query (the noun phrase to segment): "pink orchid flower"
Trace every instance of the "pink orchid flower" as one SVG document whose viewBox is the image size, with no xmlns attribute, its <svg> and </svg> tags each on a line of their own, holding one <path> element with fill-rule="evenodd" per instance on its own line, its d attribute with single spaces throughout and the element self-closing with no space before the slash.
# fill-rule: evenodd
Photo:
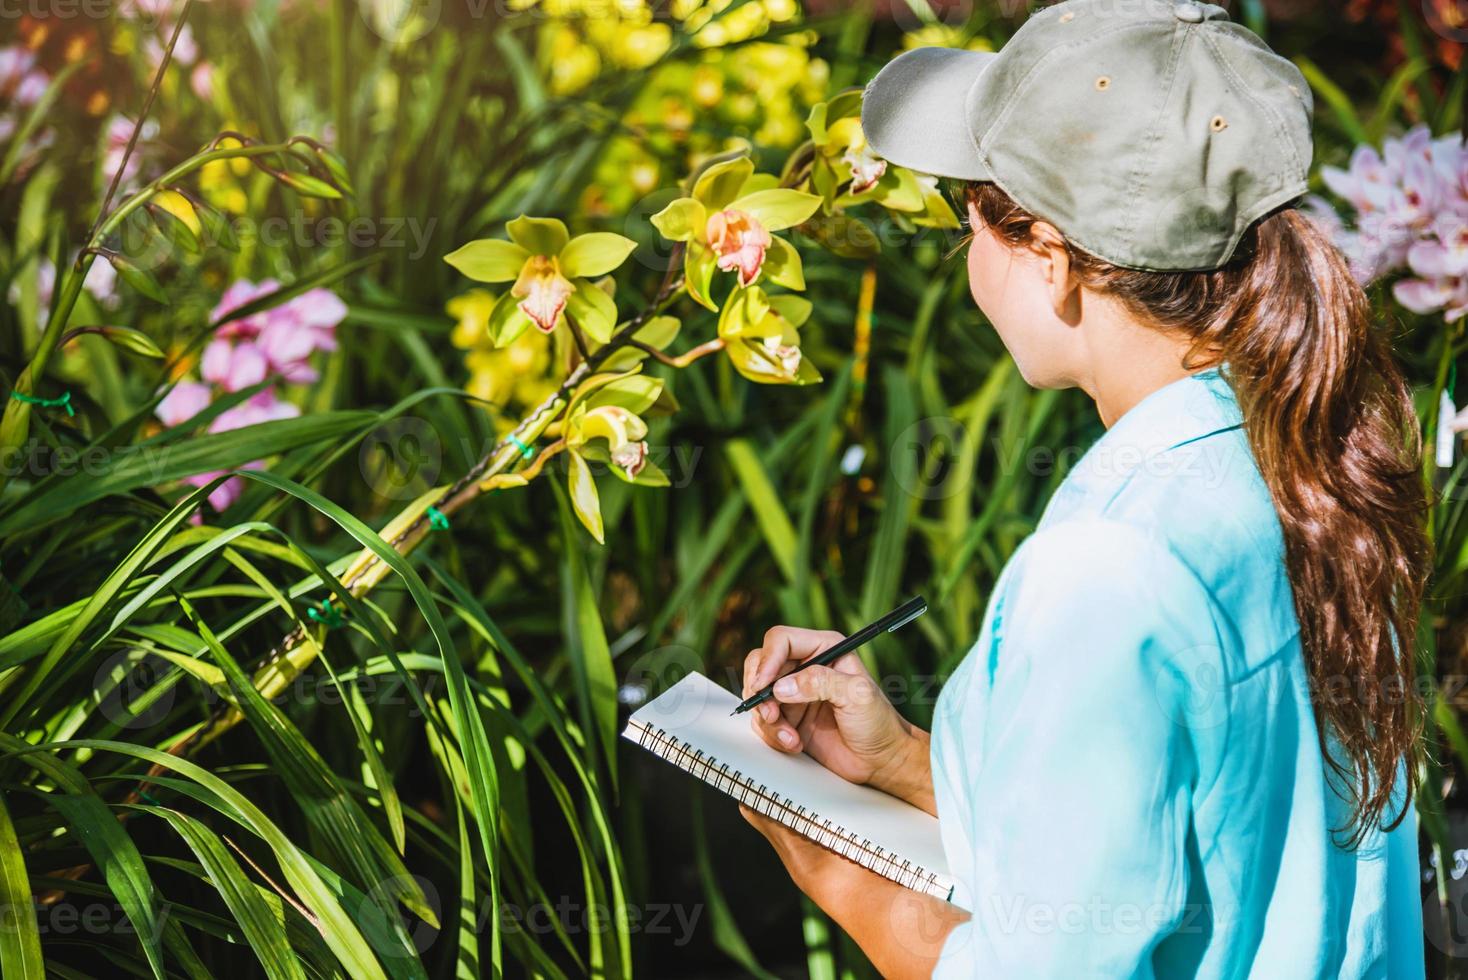
<svg viewBox="0 0 1468 980">
<path fill-rule="evenodd" d="M 717 267 L 723 271 L 737 271 L 739 283 L 748 287 L 758 276 L 771 241 L 771 234 L 757 219 L 745 212 L 731 209 L 714 212 L 708 219 L 705 236 L 717 258 Z"/>
<path fill-rule="evenodd" d="M 1393 296 L 1403 306 L 1414 313 L 1429 314 L 1448 307 L 1448 320 L 1455 319 L 1468 309 L 1468 299 L 1465 299 L 1463 286 L 1459 281 L 1447 278 L 1435 279 L 1423 279 L 1407 278 L 1393 284 Z M 1452 312 L 1453 308 L 1457 310 L 1456 317 Z"/>
<path fill-rule="evenodd" d="M 263 280 L 258 285 L 244 278 L 230 284 L 210 314 L 210 319 L 215 322 L 251 302 L 280 288 L 280 284 L 274 279 Z M 269 310 L 230 321 L 220 328 L 215 336 L 227 338 L 252 338 L 258 335 L 265 324 Z"/>
<path fill-rule="evenodd" d="M 207 345 L 201 358 L 200 371 L 203 378 L 229 392 L 238 391 L 264 381 L 270 372 L 270 363 L 261 347 L 250 341 L 244 340 L 233 344 L 227 339 L 216 338 Z"/>
<path fill-rule="evenodd" d="M 1365 213 L 1384 205 L 1393 180 L 1375 147 L 1363 144 L 1354 149 L 1348 168 L 1344 170 L 1331 166 L 1322 167 L 1321 176 L 1327 187 L 1348 202 L 1358 212 Z"/>
<path fill-rule="evenodd" d="M 291 383 L 303 383 L 316 380 L 318 375 L 308 362 L 309 356 L 317 350 L 336 350 L 335 328 L 347 315 L 347 307 L 334 293 L 318 287 L 267 313 L 265 324 L 257 339 L 272 368 Z"/>
<path fill-rule="evenodd" d="M 1424 278 L 1459 277 L 1468 275 L 1468 219 L 1456 214 L 1444 214 L 1437 218 L 1432 227 L 1433 234 L 1412 244 L 1409 250 L 1407 260 L 1413 272 Z"/>
<path fill-rule="evenodd" d="M 155 408 L 155 415 L 168 427 L 176 426 L 192 418 L 204 410 L 212 401 L 212 390 L 210 385 L 198 382 L 178 382 L 164 397 Z"/>
</svg>

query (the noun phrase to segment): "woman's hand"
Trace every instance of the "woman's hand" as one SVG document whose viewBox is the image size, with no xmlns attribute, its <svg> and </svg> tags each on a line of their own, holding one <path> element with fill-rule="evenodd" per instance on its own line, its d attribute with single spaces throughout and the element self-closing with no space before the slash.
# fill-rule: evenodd
<svg viewBox="0 0 1468 980">
<path fill-rule="evenodd" d="M 821 764 L 851 782 L 869 784 L 935 814 L 927 733 L 906 722 L 884 695 L 855 653 L 843 656 L 830 666 L 812 666 L 776 683 L 773 698 L 751 711 L 753 728 L 768 745 L 788 753 L 804 751 Z M 767 631 L 762 648 L 751 651 L 745 661 L 743 697 L 748 697 L 843 638 L 840 633 L 778 626 Z"/>
<path fill-rule="evenodd" d="M 860 946 L 883 976 L 895 980 L 930 978 L 950 931 L 970 917 L 966 912 L 939 899 L 907 889 L 830 851 L 773 819 L 741 805 L 742 815 L 768 839 L 797 886 L 843 928 Z"/>
</svg>

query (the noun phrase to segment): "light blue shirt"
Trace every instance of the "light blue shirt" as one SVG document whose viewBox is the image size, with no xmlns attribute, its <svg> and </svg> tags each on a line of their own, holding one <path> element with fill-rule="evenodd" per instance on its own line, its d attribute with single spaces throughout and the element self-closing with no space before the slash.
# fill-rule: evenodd
<svg viewBox="0 0 1468 980">
<path fill-rule="evenodd" d="M 1024 978 L 1421 978 L 1424 972 L 1416 813 L 1387 833 L 1373 830 L 1356 851 L 1341 848 L 1331 830 L 1345 826 L 1349 811 L 1330 786 L 1317 735 L 1276 512 L 1251 455 L 1232 392 L 1212 370 L 1168 385 L 1127 412 L 1087 453 L 1053 497 L 1036 532 L 1017 551 L 996 583 L 979 640 L 945 687 L 937 705 L 931 750 L 944 847 L 958 885 L 953 900 L 974 914 L 947 939 L 935 977 Z"/>
</svg>

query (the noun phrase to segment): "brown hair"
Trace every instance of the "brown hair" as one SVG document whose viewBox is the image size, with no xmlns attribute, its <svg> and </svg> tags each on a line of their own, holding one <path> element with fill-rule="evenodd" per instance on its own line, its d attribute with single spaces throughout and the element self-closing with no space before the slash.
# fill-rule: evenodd
<svg viewBox="0 0 1468 980">
<path fill-rule="evenodd" d="M 1387 340 L 1372 324 L 1369 303 L 1336 247 L 1305 215 L 1286 208 L 1257 221 L 1227 266 L 1210 271 L 1156 272 L 1117 267 L 1069 245 L 1072 268 L 1082 283 L 1115 296 L 1145 322 L 1192 339 L 1185 366 L 1221 367 L 1239 402 L 1250 447 L 1278 514 L 1322 749 L 1351 807 L 1347 844 L 1354 847 L 1372 825 L 1396 826 L 1411 805 L 1411 778 L 1399 813 L 1391 814 L 1398 765 L 1418 761 L 1423 710 L 1415 675 L 1415 627 L 1431 554 L 1423 523 L 1426 509 L 1419 431 L 1408 387 L 1392 359 Z M 963 189 L 987 227 L 1013 246 L 1027 241 L 1036 220 L 994 184 L 974 182 Z"/>
</svg>

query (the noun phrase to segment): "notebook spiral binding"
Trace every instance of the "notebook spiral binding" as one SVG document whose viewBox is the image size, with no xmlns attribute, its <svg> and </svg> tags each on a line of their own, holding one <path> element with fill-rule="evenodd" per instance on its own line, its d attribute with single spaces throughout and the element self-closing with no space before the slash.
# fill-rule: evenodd
<svg viewBox="0 0 1468 980">
<path fill-rule="evenodd" d="M 947 876 L 911 863 L 867 840 L 863 839 L 761 784 L 757 784 L 737 770 L 730 772 L 728 765 L 669 735 L 664 729 L 633 720 L 629 726 L 636 734 L 638 744 L 760 813 L 770 817 L 850 860 L 906 887 L 948 901 L 952 897 L 953 883 Z"/>
</svg>

